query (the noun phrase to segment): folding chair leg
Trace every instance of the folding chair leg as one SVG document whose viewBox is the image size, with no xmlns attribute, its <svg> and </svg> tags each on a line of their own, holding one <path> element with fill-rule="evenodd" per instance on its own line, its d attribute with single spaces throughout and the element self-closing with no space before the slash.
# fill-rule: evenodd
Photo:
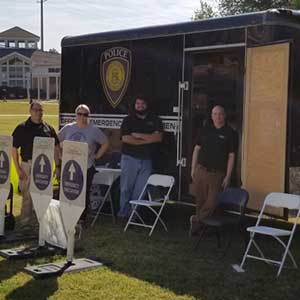
<svg viewBox="0 0 300 300">
<path fill-rule="evenodd" d="M 295 268 L 297 269 L 298 267 L 295 260 L 294 259 L 294 258 L 290 251 L 289 252 L 290 238 L 289 240 L 287 244 L 286 244 L 279 238 L 274 236 L 275 239 L 282 245 L 285 250 L 284 255 L 286 255 L 284 256 L 289 255 L 290 258 Z M 285 254 L 285 253 L 287 249 L 287 254 Z"/>
<path fill-rule="evenodd" d="M 200 232 L 200 234 L 195 246 L 194 249 L 195 250 L 197 249 L 200 243 L 204 236 L 207 229 L 207 227 L 205 224 Z"/>
<path fill-rule="evenodd" d="M 136 209 L 136 206 L 134 206 L 131 214 L 123 231 L 125 232 L 127 229 L 131 221 L 131 219 L 132 219 Z"/>
<path fill-rule="evenodd" d="M 291 245 L 292 235 L 289 239 L 289 240 L 286 246 L 285 245 L 285 249 L 280 266 L 276 276 L 278 277 L 280 274 L 284 265 L 286 258 L 287 255 L 289 255 L 293 263 L 295 268 L 297 269 L 298 267 L 290 251 L 289 252 L 290 243 Z M 281 244 L 285 244 L 281 241 L 280 239 L 281 243 Z"/>
<path fill-rule="evenodd" d="M 259 252 L 260 256 L 265 259 L 265 257 L 262 251 L 256 242 L 253 240 L 253 244 L 258 252 Z"/>
<path fill-rule="evenodd" d="M 151 230 L 149 234 L 149 236 L 151 236 L 154 229 L 157 224 L 158 220 L 160 221 L 160 222 L 163 226 L 165 230 L 165 231 L 169 232 L 168 231 L 166 226 L 160 217 L 161 212 L 162 212 L 163 207 L 162 205 L 158 213 L 151 207 L 148 208 L 156 215 L 156 218 L 152 226 Z"/>
<path fill-rule="evenodd" d="M 105 199 L 103 199 L 100 204 L 96 214 L 92 222 L 91 227 L 93 227 L 95 223 L 99 216 L 105 201 L 103 200 Z"/>
<path fill-rule="evenodd" d="M 221 248 L 221 242 L 220 233 L 218 228 L 216 228 L 215 234 L 216 232 L 217 242 L 218 248 Z"/>
<path fill-rule="evenodd" d="M 286 251 L 285 251 L 281 262 L 280 265 L 279 269 L 276 276 L 277 278 L 279 276 L 281 272 L 284 265 L 287 253 L 288 252 L 286 248 Z"/>
<path fill-rule="evenodd" d="M 245 252 L 241 263 L 240 265 L 240 269 L 242 269 L 247 257 L 249 251 L 252 243 L 253 242 L 254 234 L 252 236 L 250 233 L 250 239 L 249 241 Z"/>
<path fill-rule="evenodd" d="M 111 194 L 109 194 L 108 198 L 109 196 L 110 209 L 111 207 L 112 220 L 115 225 L 116 222 L 114 210 L 113 200 L 112 199 Z"/>
<path fill-rule="evenodd" d="M 226 255 L 229 248 L 232 242 L 233 234 L 233 230 L 231 230 L 229 234 L 228 241 L 225 247 L 223 255 L 224 256 Z"/>
</svg>

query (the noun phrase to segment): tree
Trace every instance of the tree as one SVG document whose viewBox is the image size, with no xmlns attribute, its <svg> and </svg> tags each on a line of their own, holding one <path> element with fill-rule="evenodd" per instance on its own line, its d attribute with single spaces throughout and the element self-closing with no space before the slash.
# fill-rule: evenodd
<svg viewBox="0 0 300 300">
<path fill-rule="evenodd" d="M 202 0 L 200 0 L 200 8 L 198 9 L 194 12 L 194 17 L 193 15 L 192 20 L 198 20 L 210 18 L 218 16 L 217 15 L 217 13 L 213 10 L 212 6 L 211 6 L 206 2 Z"/>
<path fill-rule="evenodd" d="M 300 9 L 300 0 L 293 0 L 289 1 L 291 2 L 291 8 L 296 9 Z"/>
<path fill-rule="evenodd" d="M 250 12 L 260 11 L 267 10 L 273 8 L 289 8 L 300 9 L 300 0 L 219 0 L 219 11 L 222 16 L 228 15 L 232 15 Z"/>
<path fill-rule="evenodd" d="M 59 53 L 55 48 L 51 48 L 51 50 L 50 48 L 48 52 L 53 53 L 57 53 L 55 54 Z"/>
</svg>

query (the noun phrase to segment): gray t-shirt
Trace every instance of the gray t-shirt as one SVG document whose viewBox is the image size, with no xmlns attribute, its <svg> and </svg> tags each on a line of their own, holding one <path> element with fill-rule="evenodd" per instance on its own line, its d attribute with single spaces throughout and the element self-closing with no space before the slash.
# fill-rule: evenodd
<svg viewBox="0 0 300 300">
<path fill-rule="evenodd" d="M 107 142 L 107 138 L 105 134 L 99 128 L 94 125 L 90 124 L 84 128 L 79 128 L 75 122 L 66 125 L 58 132 L 58 137 L 61 143 L 65 140 L 73 141 L 86 142 L 88 145 L 89 150 L 88 157 L 88 169 L 94 164 L 95 158 L 95 154 L 96 148 L 98 144 L 103 144 Z"/>
</svg>

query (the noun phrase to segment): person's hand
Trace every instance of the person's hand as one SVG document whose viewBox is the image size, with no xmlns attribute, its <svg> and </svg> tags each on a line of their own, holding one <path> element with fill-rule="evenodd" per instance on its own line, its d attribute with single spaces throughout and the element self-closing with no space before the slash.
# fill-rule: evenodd
<svg viewBox="0 0 300 300">
<path fill-rule="evenodd" d="M 222 185 L 223 189 L 226 189 L 229 185 L 230 181 L 230 177 L 229 176 L 225 176 L 223 180 Z"/>
<path fill-rule="evenodd" d="M 142 139 L 142 135 L 139 133 L 134 133 L 136 132 L 132 133 L 131 132 L 131 136 L 132 136 L 137 139 Z"/>
<path fill-rule="evenodd" d="M 18 176 L 20 180 L 27 180 L 28 178 L 28 177 L 26 173 L 22 167 L 19 167 L 17 170 Z"/>
<path fill-rule="evenodd" d="M 193 168 L 191 171 L 191 177 L 192 181 L 194 181 L 195 171 Z"/>
</svg>

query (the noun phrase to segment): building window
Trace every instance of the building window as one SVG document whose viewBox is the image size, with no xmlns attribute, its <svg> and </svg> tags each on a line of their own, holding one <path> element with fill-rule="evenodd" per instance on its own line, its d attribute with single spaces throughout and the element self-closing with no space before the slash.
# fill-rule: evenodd
<svg viewBox="0 0 300 300">
<path fill-rule="evenodd" d="M 60 68 L 48 68 L 48 72 L 51 73 L 60 73 Z"/>
<path fill-rule="evenodd" d="M 23 68 L 21 67 L 14 66 L 10 66 L 9 69 L 9 77 L 12 78 L 23 78 Z"/>
<path fill-rule="evenodd" d="M 16 58 L 14 58 L 10 60 L 9 61 L 9 65 L 22 65 L 25 63 L 23 61 L 18 58 L 14 57 Z"/>
<path fill-rule="evenodd" d="M 23 80 L 10 80 L 9 82 L 9 86 L 12 87 L 20 87 L 24 88 L 25 87 L 24 84 Z"/>
<path fill-rule="evenodd" d="M 9 41 L 8 46 L 10 48 L 16 48 L 16 44 L 15 41 Z"/>
<path fill-rule="evenodd" d="M 25 88 L 26 86 L 26 79 L 29 75 L 27 74 L 30 74 L 31 70 L 30 64 L 17 57 L 13 57 L 8 61 L 0 65 L 0 71 L 2 71 L 2 74 L 5 74 L 5 77 L 3 76 L 2 80 L 7 80 L 8 86 L 15 87 L 21 87 Z M 1 82 L 1 77 L 0 80 Z M 3 81 L 2 82 L 3 85 Z"/>
<path fill-rule="evenodd" d="M 34 41 L 28 41 L 28 48 L 36 48 L 36 45 Z"/>
<path fill-rule="evenodd" d="M 5 48 L 6 46 L 6 42 L 2 40 L 0 40 L 0 48 Z"/>
<path fill-rule="evenodd" d="M 25 41 L 19 41 L 18 43 L 18 47 L 21 48 L 25 48 L 26 44 L 25 46 Z"/>
</svg>

